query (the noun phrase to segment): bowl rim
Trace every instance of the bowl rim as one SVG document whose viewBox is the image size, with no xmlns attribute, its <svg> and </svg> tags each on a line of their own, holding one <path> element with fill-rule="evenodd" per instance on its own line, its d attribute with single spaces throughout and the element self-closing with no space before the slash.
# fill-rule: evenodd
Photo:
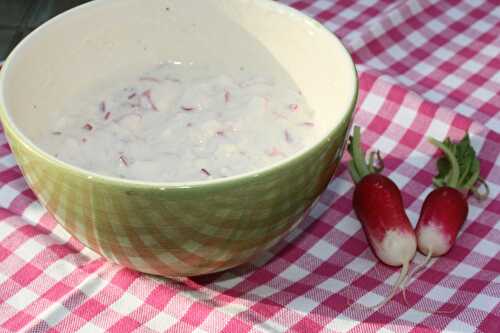
<svg viewBox="0 0 500 333">
<path fill-rule="evenodd" d="M 47 26 L 69 15 L 73 15 L 83 8 L 102 4 L 111 0 L 95 0 L 75 7 L 57 15 L 41 25 L 24 38 L 11 52 L 2 64 L 0 72 L 0 119 L 4 128 L 12 133 L 28 150 L 49 163 L 65 169 L 69 172 L 100 183 L 119 186 L 126 186 L 138 189 L 158 189 L 162 190 L 175 189 L 205 188 L 211 186 L 223 186 L 261 177 L 287 167 L 310 153 L 318 147 L 329 141 L 331 136 L 338 132 L 347 121 L 347 130 L 349 128 L 356 105 L 359 92 L 359 79 L 355 64 L 348 50 L 339 38 L 322 24 L 296 9 L 284 4 L 273 1 L 263 0 L 257 0 L 257 5 L 268 6 L 271 10 L 284 12 L 300 18 L 304 23 L 312 25 L 340 45 L 339 51 L 345 54 L 350 63 L 354 80 L 352 95 L 348 108 L 333 128 L 325 133 L 321 139 L 286 158 L 276 163 L 243 173 L 223 178 L 195 181 L 176 181 L 161 182 L 136 180 L 101 174 L 76 166 L 58 159 L 39 147 L 18 128 L 7 110 L 4 100 L 4 77 L 10 68 L 9 63 L 30 39 L 35 38 Z"/>
</svg>

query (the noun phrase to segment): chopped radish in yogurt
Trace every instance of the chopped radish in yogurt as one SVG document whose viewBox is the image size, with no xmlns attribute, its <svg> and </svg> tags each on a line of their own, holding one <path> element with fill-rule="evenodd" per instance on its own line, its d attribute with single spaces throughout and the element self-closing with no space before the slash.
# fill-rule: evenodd
<svg viewBox="0 0 500 333">
<path fill-rule="evenodd" d="M 40 139 L 44 147 L 55 156 L 64 161 L 89 170 L 117 177 L 147 181 L 198 181 L 228 177 L 265 167 L 294 154 L 316 140 L 318 131 L 314 130 L 315 116 L 299 90 L 289 78 L 251 73 L 250 69 L 228 73 L 219 73 L 216 67 L 177 63 L 164 63 L 127 80 L 117 75 L 90 87 L 77 98 L 69 100 L 66 108 L 46 131 Z M 86 136 L 81 140 L 83 128 Z"/>
</svg>

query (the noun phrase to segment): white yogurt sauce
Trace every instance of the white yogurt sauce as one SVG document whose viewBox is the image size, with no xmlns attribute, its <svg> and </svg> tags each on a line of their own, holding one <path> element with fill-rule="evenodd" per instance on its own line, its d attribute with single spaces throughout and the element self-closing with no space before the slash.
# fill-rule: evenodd
<svg viewBox="0 0 500 333">
<path fill-rule="evenodd" d="M 160 65 L 128 81 L 118 77 L 106 84 L 110 88 L 93 88 L 71 102 L 67 107 L 53 122 L 53 127 L 41 135 L 42 146 L 56 157 L 66 162 L 97 173 L 135 180 L 173 182 L 205 180 L 231 176 L 255 170 L 275 163 L 295 153 L 316 139 L 314 114 L 297 88 L 292 82 L 247 72 L 244 67 L 235 75 L 222 75 L 210 67 L 171 62 Z"/>
</svg>

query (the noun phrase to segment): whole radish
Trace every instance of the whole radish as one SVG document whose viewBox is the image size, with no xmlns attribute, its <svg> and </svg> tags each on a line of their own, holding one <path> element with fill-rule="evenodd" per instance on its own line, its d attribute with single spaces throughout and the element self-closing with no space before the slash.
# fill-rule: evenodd
<svg viewBox="0 0 500 333">
<path fill-rule="evenodd" d="M 454 244 L 459 231 L 466 220 L 468 213 L 467 197 L 470 191 L 480 200 L 488 196 L 489 190 L 487 184 L 479 177 L 480 165 L 474 150 L 470 144 L 469 136 L 466 134 L 459 143 L 452 143 L 448 137 L 443 143 L 430 137 L 429 141 L 444 152 L 444 156 L 437 160 L 438 174 L 432 181 L 437 188 L 430 192 L 424 201 L 415 231 L 417 237 L 418 249 L 422 254 L 426 255 L 426 259 L 413 270 L 402 283 L 403 295 L 406 302 L 405 288 L 404 287 L 413 276 L 428 265 L 432 257 L 442 256 L 448 252 Z M 486 189 L 482 194 L 478 189 L 481 185 Z"/>
<path fill-rule="evenodd" d="M 368 164 L 360 144 L 360 128 L 356 126 L 348 146 L 352 159 L 349 163 L 349 170 L 356 185 L 353 196 L 353 208 L 364 229 L 370 244 L 378 258 L 386 264 L 391 266 L 402 267 L 399 277 L 393 289 L 387 298 L 375 307 L 379 307 L 387 302 L 395 294 L 407 275 L 410 262 L 416 254 L 417 243 L 415 233 L 405 212 L 401 194 L 395 183 L 387 177 L 379 174 L 383 167 L 377 168 L 374 164 L 376 155 L 381 165 L 382 162 L 378 153 L 371 152 Z"/>
<path fill-rule="evenodd" d="M 489 194 L 487 184 L 479 176 L 480 165 L 474 150 L 470 144 L 469 137 L 467 133 L 459 143 L 452 143 L 448 137 L 443 143 L 431 138 L 429 141 L 444 152 L 444 156 L 437 161 L 438 175 L 432 180 L 436 187 L 424 200 L 416 230 L 419 251 L 427 256 L 426 263 L 434 256 L 441 256 L 447 253 L 453 245 L 460 229 L 467 217 L 468 213 L 467 195 L 471 190 L 480 200 Z M 482 184 L 486 187 L 485 193 L 480 193 L 477 186 Z"/>
</svg>

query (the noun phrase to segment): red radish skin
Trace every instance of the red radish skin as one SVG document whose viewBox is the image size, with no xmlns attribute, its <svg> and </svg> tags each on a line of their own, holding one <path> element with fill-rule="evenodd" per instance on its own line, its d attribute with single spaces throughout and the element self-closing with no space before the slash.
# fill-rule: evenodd
<svg viewBox="0 0 500 333">
<path fill-rule="evenodd" d="M 100 102 L 99 107 L 100 111 L 104 113 L 105 111 L 106 113 L 106 105 L 105 101 L 101 101 L 103 102 Z"/>
<path fill-rule="evenodd" d="M 128 160 L 124 155 L 120 153 L 120 154 L 119 158 L 121 162 L 122 162 L 124 166 L 128 167 Z"/>
<path fill-rule="evenodd" d="M 281 156 L 285 157 L 286 155 L 280 151 L 275 147 L 272 147 L 272 150 L 270 152 L 266 152 L 267 155 L 273 157 L 277 156 Z"/>
<path fill-rule="evenodd" d="M 418 239 L 418 250 L 424 254 L 432 253 L 432 256 L 441 256 L 447 253 L 453 245 L 460 229 L 467 217 L 468 213 L 468 204 L 463 194 L 459 191 L 450 187 L 441 187 L 432 191 L 426 198 L 423 204 L 420 217 L 415 231 Z"/>
<path fill-rule="evenodd" d="M 153 77 L 142 77 L 138 79 L 141 81 L 148 81 L 157 83 L 161 82 L 161 80 Z"/>
<path fill-rule="evenodd" d="M 144 91 L 142 94 L 147 100 L 150 106 L 153 111 L 158 111 L 158 110 L 151 96 L 151 90 L 147 89 L 149 90 Z"/>
<path fill-rule="evenodd" d="M 416 254 L 417 244 L 415 233 L 405 212 L 402 197 L 400 191 L 394 182 L 387 177 L 379 174 L 383 167 L 374 167 L 374 159 L 376 155 L 380 163 L 382 163 L 379 153 L 371 153 L 368 164 L 361 148 L 360 139 L 360 128 L 356 126 L 353 135 L 350 139 L 348 149 L 352 157 L 349 166 L 349 170 L 356 185 L 353 196 L 353 208 L 377 257 L 386 264 L 391 266 L 402 267 L 398 279 L 389 295 L 381 302 L 373 307 L 379 308 L 390 300 L 396 293 L 407 277 L 410 262 Z"/>
<path fill-rule="evenodd" d="M 368 239 L 375 253 L 380 260 L 386 264 L 392 266 L 401 266 L 409 263 L 415 254 L 417 246 L 415 234 L 408 218 L 405 212 L 402 199 L 401 194 L 394 182 L 387 177 L 379 174 L 369 174 L 362 179 L 356 186 L 353 197 L 353 206 L 357 216 L 361 223 L 366 233 Z"/>
</svg>

